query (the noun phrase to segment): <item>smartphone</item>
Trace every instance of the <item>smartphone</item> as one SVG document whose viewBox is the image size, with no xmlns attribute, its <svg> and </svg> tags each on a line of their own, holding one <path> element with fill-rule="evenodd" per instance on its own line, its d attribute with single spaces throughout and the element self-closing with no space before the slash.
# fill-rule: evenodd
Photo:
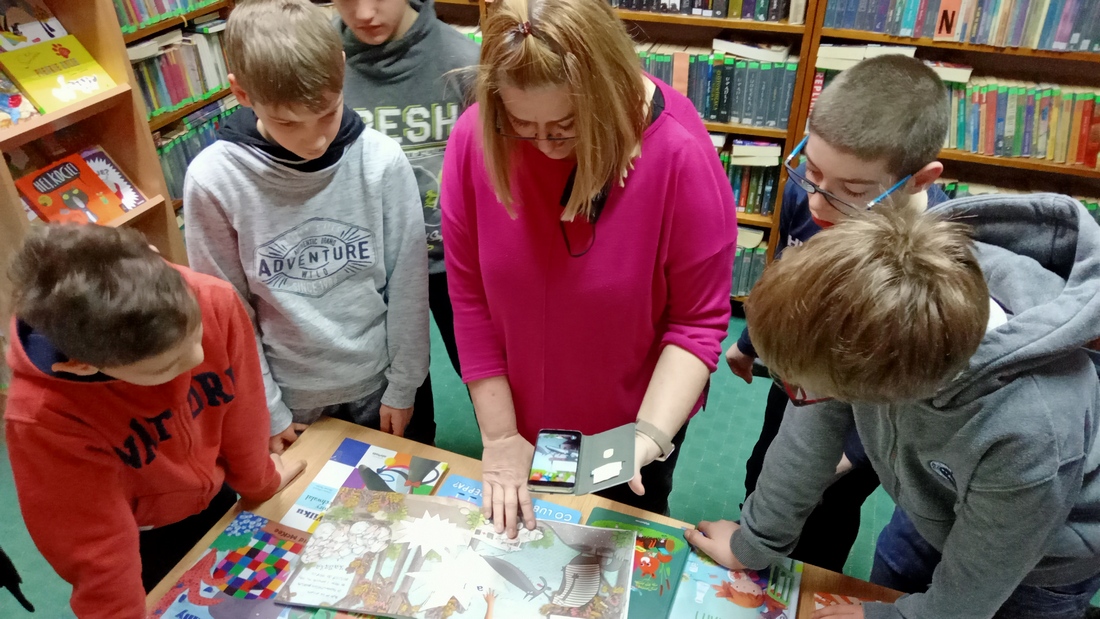
<svg viewBox="0 0 1100 619">
<path fill-rule="evenodd" d="M 575 489 L 579 459 L 579 453 L 582 437 L 581 432 L 565 430 L 541 430 L 537 438 L 527 487 L 534 492 L 555 493 L 572 493 Z"/>
</svg>

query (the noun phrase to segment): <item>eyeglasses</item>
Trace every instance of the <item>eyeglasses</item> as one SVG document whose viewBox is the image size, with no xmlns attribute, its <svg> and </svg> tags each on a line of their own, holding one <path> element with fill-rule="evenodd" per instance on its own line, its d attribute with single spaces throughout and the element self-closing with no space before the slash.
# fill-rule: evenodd
<svg viewBox="0 0 1100 619">
<path fill-rule="evenodd" d="M 556 132 L 556 135 L 548 133 L 546 136 L 541 137 L 537 135 L 531 136 L 522 136 L 515 133 L 510 129 L 506 129 L 502 121 L 498 116 L 496 124 L 496 132 L 503 137 L 510 139 L 529 142 L 533 143 L 543 141 L 555 143 L 571 141 L 576 139 L 576 135 L 562 135 L 563 131 Z"/>
<path fill-rule="evenodd" d="M 907 175 L 879 196 L 862 206 L 857 205 L 842 199 L 822 188 L 808 179 L 797 171 L 796 166 L 792 166 L 792 162 L 800 155 L 808 140 L 808 136 L 803 139 L 789 155 L 784 162 L 788 175 L 792 179 L 808 194 L 818 193 L 832 206 L 849 215 L 854 215 L 871 209 L 904 185 L 913 175 Z"/>
<path fill-rule="evenodd" d="M 790 384 L 785 381 L 774 372 L 769 369 L 769 373 L 775 384 L 782 386 L 790 399 L 792 404 L 797 407 L 805 406 L 833 400 L 834 398 L 809 392 L 801 387 Z"/>
</svg>

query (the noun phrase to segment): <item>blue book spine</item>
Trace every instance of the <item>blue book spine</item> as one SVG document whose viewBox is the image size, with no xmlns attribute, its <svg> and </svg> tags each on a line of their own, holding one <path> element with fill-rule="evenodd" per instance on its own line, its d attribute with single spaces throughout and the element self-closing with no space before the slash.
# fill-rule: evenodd
<svg viewBox="0 0 1100 619">
<path fill-rule="evenodd" d="M 980 150 L 982 142 L 982 136 L 980 131 L 981 125 L 981 106 L 980 101 L 976 103 L 972 102 L 970 106 L 969 121 L 969 149 L 971 153 L 976 153 Z"/>
<path fill-rule="evenodd" d="M 879 33 L 885 32 L 887 16 L 891 0 L 878 0 L 875 17 L 872 26 L 872 31 Z"/>
<path fill-rule="evenodd" d="M 929 0 L 927 7 L 927 11 L 923 31 L 917 35 L 926 38 L 933 38 L 935 34 L 937 20 L 939 17 L 940 0 Z"/>
<path fill-rule="evenodd" d="M 1042 28 L 1039 40 L 1038 49 L 1051 49 L 1053 46 L 1054 39 L 1064 6 L 1065 0 L 1051 0 Z"/>
<path fill-rule="evenodd" d="M 860 0 L 856 18 L 855 29 L 863 31 L 868 30 L 869 28 L 870 15 L 869 0 Z"/>
<path fill-rule="evenodd" d="M 967 108 L 969 101 L 968 93 L 965 84 L 956 84 L 955 89 L 957 93 L 957 120 L 955 129 L 956 133 L 956 149 L 961 151 L 965 150 L 966 132 Z"/>
<path fill-rule="evenodd" d="M 1036 96 L 1037 92 L 1036 88 L 1029 88 L 1027 92 L 1024 123 L 1024 128 L 1021 157 L 1030 157 L 1034 131 L 1033 131 L 1035 116 Z"/>
<path fill-rule="evenodd" d="M 985 7 L 986 3 L 992 0 L 976 0 L 975 10 L 970 21 L 966 25 L 962 40 L 973 44 L 977 42 L 977 34 L 979 30 L 979 26 L 982 18 L 985 12 Z"/>
<path fill-rule="evenodd" d="M 848 0 L 843 20 L 841 27 L 847 29 L 854 29 L 859 6 L 859 0 Z"/>
<path fill-rule="evenodd" d="M 836 26 L 837 15 L 838 11 L 838 5 L 840 5 L 842 0 L 828 0 L 823 26 L 828 28 L 832 28 Z"/>
<path fill-rule="evenodd" d="M 1001 86 L 997 90 L 997 103 L 995 133 L 995 147 L 994 154 L 1002 157 L 1005 153 L 1005 145 L 1006 113 L 1008 102 L 1008 87 Z"/>
<path fill-rule="evenodd" d="M 913 36 L 916 21 L 919 7 L 919 0 L 908 0 L 905 9 L 899 32 L 900 36 L 911 37 Z"/>
<path fill-rule="evenodd" d="M 996 15 L 1000 0 L 987 0 L 988 3 L 983 11 L 981 20 L 976 32 L 976 43 L 983 44 L 987 44 L 989 40 L 989 36 L 991 28 L 991 24 L 994 20 L 994 16 Z"/>
<path fill-rule="evenodd" d="M 1031 0 L 1017 0 L 1012 19 L 1010 23 L 1011 33 L 1007 42 L 1010 47 L 1018 47 L 1021 43 L 1024 32 L 1024 28 L 1029 7 Z"/>
</svg>

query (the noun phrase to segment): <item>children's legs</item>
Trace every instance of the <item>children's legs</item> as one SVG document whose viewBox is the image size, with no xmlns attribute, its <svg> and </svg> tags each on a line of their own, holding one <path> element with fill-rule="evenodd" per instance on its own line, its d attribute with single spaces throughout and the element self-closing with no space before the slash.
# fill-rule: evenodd
<svg viewBox="0 0 1100 619">
<path fill-rule="evenodd" d="M 237 495 L 228 485 L 223 485 L 219 493 L 215 495 L 206 509 L 179 522 L 139 533 L 139 550 L 141 562 L 143 586 L 146 592 L 152 590 L 191 549 L 218 521 L 237 502 Z"/>
<path fill-rule="evenodd" d="M 746 497 L 754 491 L 763 465 L 764 458 L 768 448 L 778 433 L 789 398 L 784 389 L 773 382 L 769 391 L 764 416 L 763 426 L 760 435 L 746 464 L 746 476 L 745 481 Z"/>
<path fill-rule="evenodd" d="M 645 488 L 645 494 L 640 496 L 635 494 L 626 483 L 595 493 L 602 497 L 648 511 L 669 516 L 669 496 L 672 490 L 673 473 L 681 451 L 681 447 L 686 435 L 686 423 L 672 439 L 675 449 L 665 462 L 655 461 L 641 468 L 642 481 Z"/>
<path fill-rule="evenodd" d="M 895 508 L 892 519 L 883 530 L 878 539 L 870 581 L 874 583 L 906 593 L 921 593 L 926 591 L 931 583 L 933 571 L 941 559 L 941 553 L 921 537 L 908 517 L 900 508 Z"/>
<path fill-rule="evenodd" d="M 414 409 L 412 418 L 404 433 L 405 438 L 429 445 L 434 445 L 437 427 L 435 419 L 434 399 L 430 372 L 421 387 L 417 391 L 414 403 Z"/>
<path fill-rule="evenodd" d="M 1079 619 L 1084 617 L 1091 599 L 1100 588 L 1100 573 L 1084 581 L 1072 585 L 1049 587 L 1022 585 L 1018 587 L 995 615 L 993 619 Z"/>
<path fill-rule="evenodd" d="M 879 486 L 878 476 L 867 462 L 858 465 L 830 486 L 825 492 L 821 502 L 813 511 L 804 526 L 798 544 L 789 557 L 841 573 L 858 535 L 862 505 L 870 494 Z"/>
</svg>

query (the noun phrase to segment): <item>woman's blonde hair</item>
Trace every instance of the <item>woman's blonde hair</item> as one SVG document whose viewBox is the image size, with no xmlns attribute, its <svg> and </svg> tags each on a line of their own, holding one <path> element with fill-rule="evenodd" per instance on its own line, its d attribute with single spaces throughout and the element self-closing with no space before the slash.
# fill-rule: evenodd
<svg viewBox="0 0 1100 619">
<path fill-rule="evenodd" d="M 526 90 L 564 85 L 571 94 L 576 127 L 575 154 L 577 165 L 576 179 L 562 218 L 568 220 L 580 214 L 591 218 L 593 199 L 606 187 L 623 180 L 639 148 L 646 125 L 645 90 L 639 59 L 625 27 L 604 0 L 499 0 L 491 5 L 484 26 L 476 93 L 480 109 L 486 165 L 497 196 L 511 213 L 514 199 L 511 183 L 518 143 L 499 134 L 498 123 L 507 121 L 500 95 L 501 86 Z"/>
<path fill-rule="evenodd" d="M 989 316 L 989 293 L 966 226 L 907 209 L 885 209 L 849 219 L 814 236 L 805 245 L 785 250 L 782 259 L 770 264 L 744 304 L 749 333 L 761 360 L 783 379 L 808 390 L 849 402 L 887 403 L 927 399 L 968 367 L 969 360 L 983 339 Z"/>
</svg>

